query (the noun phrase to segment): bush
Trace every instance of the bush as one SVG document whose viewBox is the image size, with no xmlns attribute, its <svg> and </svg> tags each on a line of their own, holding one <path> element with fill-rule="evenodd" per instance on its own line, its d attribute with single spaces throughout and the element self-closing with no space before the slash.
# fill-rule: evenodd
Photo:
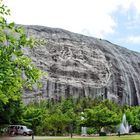
<svg viewBox="0 0 140 140">
<path fill-rule="evenodd" d="M 7 125 L 2 125 L 4 126 L 0 126 L 0 136 L 4 136 L 7 135 L 9 130 Z"/>
<path fill-rule="evenodd" d="M 96 129 L 89 127 L 87 129 L 87 134 L 91 135 L 92 134 L 97 134 L 98 133 Z"/>
<path fill-rule="evenodd" d="M 101 132 L 100 131 L 99 136 L 106 136 L 106 133 L 105 132 Z"/>
</svg>

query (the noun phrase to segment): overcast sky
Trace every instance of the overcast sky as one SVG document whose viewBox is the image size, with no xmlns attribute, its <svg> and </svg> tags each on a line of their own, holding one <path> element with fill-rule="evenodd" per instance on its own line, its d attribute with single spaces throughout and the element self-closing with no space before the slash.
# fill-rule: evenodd
<svg viewBox="0 0 140 140">
<path fill-rule="evenodd" d="M 132 50 L 140 52 L 140 0 L 4 0 L 4 2 L 11 10 L 11 17 L 7 19 L 19 24 L 36 25 L 41 25 L 45 26 L 52 27 L 62 28 L 70 31 L 87 35 L 108 40 L 114 43 Z"/>
</svg>

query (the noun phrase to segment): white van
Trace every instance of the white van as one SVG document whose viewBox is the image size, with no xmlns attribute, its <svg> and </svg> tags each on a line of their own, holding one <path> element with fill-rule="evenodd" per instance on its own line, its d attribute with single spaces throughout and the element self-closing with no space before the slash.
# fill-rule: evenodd
<svg viewBox="0 0 140 140">
<path fill-rule="evenodd" d="M 15 132 L 14 133 L 18 135 L 22 135 L 26 136 L 27 135 L 31 136 L 33 133 L 34 132 L 30 129 L 26 127 L 28 126 L 20 125 L 10 125 L 9 128 L 9 133 L 13 133 L 14 130 Z"/>
</svg>

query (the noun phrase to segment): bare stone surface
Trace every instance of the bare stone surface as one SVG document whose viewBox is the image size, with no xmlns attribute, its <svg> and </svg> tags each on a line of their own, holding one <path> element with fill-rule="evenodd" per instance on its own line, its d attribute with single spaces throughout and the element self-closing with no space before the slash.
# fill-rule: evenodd
<svg viewBox="0 0 140 140">
<path fill-rule="evenodd" d="M 124 48 L 111 43 L 108 41 L 95 38 L 73 33 L 65 30 L 45 27 L 41 26 L 25 26 L 27 30 L 28 35 L 31 35 L 37 38 L 41 38 L 47 41 L 47 44 L 42 47 L 37 47 L 32 50 L 25 50 L 25 54 L 31 57 L 33 61 L 37 66 L 43 70 L 48 72 L 48 78 L 42 80 L 43 86 L 40 90 L 34 86 L 33 94 L 26 90 L 23 96 L 24 101 L 29 102 L 30 100 L 51 99 L 58 100 L 62 98 L 66 98 L 71 97 L 75 98 L 88 97 L 94 98 L 99 96 L 104 99 L 108 98 L 121 104 L 140 105 L 140 53 L 134 52 Z"/>
</svg>

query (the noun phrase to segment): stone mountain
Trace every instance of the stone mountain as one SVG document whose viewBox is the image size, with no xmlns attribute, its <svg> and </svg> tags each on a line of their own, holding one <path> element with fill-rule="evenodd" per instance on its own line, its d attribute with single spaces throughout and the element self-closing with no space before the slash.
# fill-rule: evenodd
<svg viewBox="0 0 140 140">
<path fill-rule="evenodd" d="M 111 43 L 111 42 L 104 40 L 86 36 L 74 33 L 64 30 L 55 28 L 51 28 L 40 26 L 24 26 L 27 30 L 27 34 L 33 36 L 37 38 L 41 38 L 47 41 L 47 44 L 42 47 L 36 47 L 32 50 L 25 50 L 25 54 L 32 58 L 33 62 L 42 70 L 47 71 L 48 75 L 47 80 L 46 78 L 42 79 L 42 89 L 37 89 L 35 85 L 32 92 L 25 89 L 23 96 L 24 101 L 28 102 L 32 100 L 49 99 L 59 100 L 62 98 L 69 98 L 67 97 L 80 98 L 85 97 L 94 98 L 99 97 L 103 99 L 110 99 L 120 104 L 140 105 L 140 53 L 134 52 L 127 49 Z"/>
</svg>

